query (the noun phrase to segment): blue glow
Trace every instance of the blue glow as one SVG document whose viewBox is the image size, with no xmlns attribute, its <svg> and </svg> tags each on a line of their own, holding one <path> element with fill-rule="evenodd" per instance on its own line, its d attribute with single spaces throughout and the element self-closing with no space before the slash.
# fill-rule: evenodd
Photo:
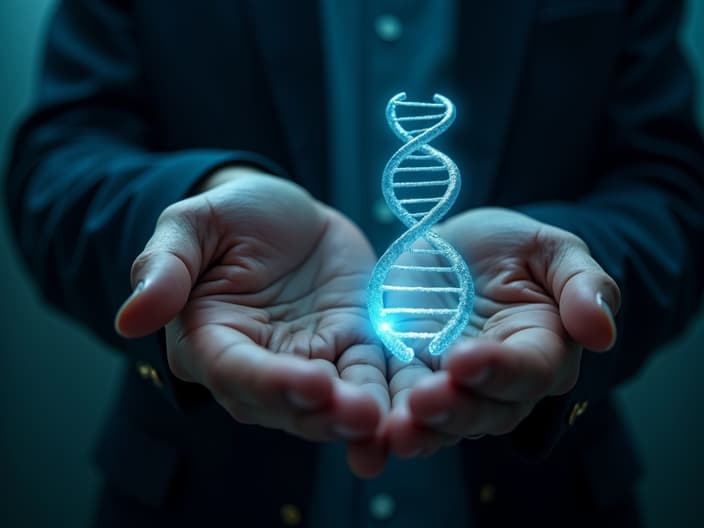
<svg viewBox="0 0 704 528">
<path fill-rule="evenodd" d="M 468 322 L 474 298 L 473 281 L 467 265 L 458 252 L 430 229 L 451 209 L 460 191 L 460 175 L 458 167 L 448 156 L 430 146 L 430 142 L 444 132 L 454 121 L 456 112 L 453 102 L 437 93 L 432 103 L 407 101 L 405 92 L 392 97 L 386 108 L 387 123 L 404 144 L 388 161 L 382 176 L 382 190 L 386 203 L 398 219 L 408 228 L 381 256 L 372 273 L 368 289 L 368 309 L 371 322 L 378 336 L 389 351 L 404 362 L 411 361 L 418 351 L 426 350 L 433 355 L 442 354 L 461 334 Z M 409 302 L 385 305 L 385 297 L 396 296 L 396 300 L 411 296 L 414 306 L 407 306 Z M 392 274 L 395 281 L 404 276 L 411 283 L 400 284 L 388 282 Z M 400 317 L 393 325 L 388 319 L 389 315 Z M 416 301 L 424 295 L 429 296 L 426 303 Z"/>
<path fill-rule="evenodd" d="M 393 331 L 392 327 L 391 327 L 390 323 L 386 322 L 382 322 L 379 326 L 379 330 L 386 333 L 392 333 Z"/>
</svg>

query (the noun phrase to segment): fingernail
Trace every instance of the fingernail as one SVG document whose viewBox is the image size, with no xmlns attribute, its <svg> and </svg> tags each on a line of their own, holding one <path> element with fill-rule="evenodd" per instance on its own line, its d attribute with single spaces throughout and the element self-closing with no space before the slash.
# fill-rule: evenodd
<svg viewBox="0 0 704 528">
<path fill-rule="evenodd" d="M 607 312 L 609 316 L 613 318 L 613 311 L 610 306 L 606 300 L 605 296 L 600 292 L 597 292 L 596 297 L 597 304 L 605 311 Z"/>
<path fill-rule="evenodd" d="M 422 422 L 427 425 L 434 427 L 440 426 L 444 424 L 448 421 L 450 416 L 449 412 L 444 411 L 426 418 L 422 418 Z"/>
<path fill-rule="evenodd" d="M 477 387 L 483 383 L 489 378 L 490 372 L 490 367 L 484 367 L 465 380 L 464 384 L 469 387 Z"/>
<path fill-rule="evenodd" d="M 346 440 L 358 440 L 367 436 L 369 434 L 352 429 L 347 426 L 340 424 L 336 424 L 331 427 L 334 434 Z"/>
<path fill-rule="evenodd" d="M 144 288 L 145 283 L 141 279 L 136 285 L 129 296 L 127 297 L 118 310 L 115 316 L 114 327 L 119 335 L 125 337 L 122 327 L 120 326 L 122 314 L 126 307 L 130 304 L 132 300 L 136 298 Z"/>
<path fill-rule="evenodd" d="M 308 396 L 296 391 L 291 390 L 286 393 L 287 398 L 291 404 L 300 409 L 308 411 L 317 408 L 320 404 L 319 400 L 312 399 Z"/>
<path fill-rule="evenodd" d="M 144 290 L 145 283 L 144 280 L 140 280 L 135 286 L 131 293 L 123 303 L 122 307 L 125 307 L 127 305 Z"/>
<path fill-rule="evenodd" d="M 610 325 L 612 334 L 610 343 L 607 348 L 608 350 L 614 346 L 616 339 L 617 330 L 612 308 L 611 307 L 606 300 L 604 296 L 601 292 L 598 292 L 596 296 L 597 305 L 598 305 L 608 318 Z"/>
<path fill-rule="evenodd" d="M 604 296 L 601 292 L 598 292 L 596 296 L 596 301 L 598 305 L 607 316 L 614 327 L 615 327 L 615 323 L 614 318 L 613 311 L 611 307 L 606 300 Z"/>
<path fill-rule="evenodd" d="M 140 280 L 136 285 L 131 294 L 128 300 L 133 298 L 137 296 L 144 288 L 145 284 L 145 280 Z"/>
</svg>

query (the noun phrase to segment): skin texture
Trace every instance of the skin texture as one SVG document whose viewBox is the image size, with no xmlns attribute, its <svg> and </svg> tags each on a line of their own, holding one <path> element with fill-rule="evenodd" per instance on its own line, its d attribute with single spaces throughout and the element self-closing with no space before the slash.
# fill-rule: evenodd
<svg viewBox="0 0 704 528">
<path fill-rule="evenodd" d="M 487 434 L 499 435 L 511 432 L 543 397 L 567 393 L 576 384 L 583 346 L 595 351 L 609 350 L 617 337 L 611 307 L 619 307 L 619 292 L 615 283 L 589 255 L 586 245 L 574 235 L 508 210 L 485 208 L 458 215 L 438 228 L 438 233 L 460 250 L 472 268 L 476 291 L 474 310 L 466 335 L 441 358 L 419 357 L 407 365 L 391 359 L 388 370 L 393 409 L 385 423 L 384 434 L 394 452 L 401 456 L 428 454 L 443 446 L 455 444 L 462 439 Z"/>
<path fill-rule="evenodd" d="M 619 305 L 618 287 L 591 258 L 583 241 L 570 234 L 506 209 L 479 209 L 451 218 L 436 231 L 462 253 L 472 269 L 476 291 L 474 312 L 465 336 L 442 358 L 420 355 L 407 364 L 385 354 L 368 321 L 365 290 L 376 257 L 363 234 L 348 219 L 320 203 L 295 184 L 248 168 L 231 168 L 213 174 L 193 196 L 164 210 L 152 237 L 134 263 L 131 278 L 136 290 L 116 315 L 116 329 L 125 337 L 139 337 L 166 327 L 168 361 L 173 373 L 183 380 L 203 384 L 236 421 L 279 429 L 312 441 L 347 440 L 349 468 L 362 478 L 379 474 L 390 451 L 401 457 L 424 455 L 472 436 L 510 433 L 543 397 L 568 392 L 577 380 L 583 346 L 599 352 L 611 348 L 616 336 L 612 313 Z"/>
</svg>

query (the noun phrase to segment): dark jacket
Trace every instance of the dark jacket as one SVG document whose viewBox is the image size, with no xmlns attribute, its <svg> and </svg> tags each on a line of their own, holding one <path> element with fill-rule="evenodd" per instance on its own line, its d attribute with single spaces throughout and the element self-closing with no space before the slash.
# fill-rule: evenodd
<svg viewBox="0 0 704 528">
<path fill-rule="evenodd" d="M 133 342 L 122 341 L 112 329 L 113 316 L 129 292 L 129 266 L 151 234 L 158 214 L 168 205 L 185 197 L 203 176 L 221 165 L 242 160 L 290 177 L 325 201 L 329 138 L 318 10 L 316 3 L 263 0 L 204 0 L 197 2 L 106 0 L 63 0 L 49 29 L 46 57 L 33 111 L 18 131 L 6 183 L 12 225 L 24 258 L 47 302 L 83 324 L 129 359 L 131 366 L 98 448 L 98 461 L 113 491 L 124 500 L 123 516 L 140 515 L 146 524 L 177 526 L 199 516 L 231 518 L 250 526 L 279 525 L 281 505 L 293 504 L 305 519 L 317 447 L 277 432 L 236 424 L 202 389 L 180 383 L 171 376 L 157 336 Z M 544 399 L 512 435 L 465 443 L 463 450 L 473 512 L 488 527 L 542 518 L 542 526 L 593 525 L 629 501 L 639 469 L 629 438 L 609 398 L 613 387 L 635 373 L 655 348 L 681 329 L 700 300 L 704 259 L 704 149 L 693 122 L 691 81 L 676 42 L 680 2 L 669 0 L 495 0 L 491 2 L 461 2 L 456 69 L 457 88 L 474 102 L 466 119 L 452 127 L 457 143 L 451 154 L 471 179 L 455 210 L 486 204 L 510 207 L 574 232 L 586 241 L 597 261 L 617 280 L 623 294 L 618 343 L 609 354 L 584 354 L 579 382 L 567 396 Z"/>
</svg>

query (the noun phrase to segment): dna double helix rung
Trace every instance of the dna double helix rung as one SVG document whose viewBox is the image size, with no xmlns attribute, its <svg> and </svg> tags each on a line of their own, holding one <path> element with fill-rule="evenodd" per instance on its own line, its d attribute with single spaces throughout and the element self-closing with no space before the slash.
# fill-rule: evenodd
<svg viewBox="0 0 704 528">
<path fill-rule="evenodd" d="M 468 267 L 458 252 L 430 229 L 450 210 L 460 192 L 460 174 L 457 166 L 448 156 L 430 146 L 430 142 L 444 132 L 455 120 L 455 107 L 449 99 L 436 93 L 432 102 L 407 102 L 405 92 L 392 97 L 386 108 L 386 120 L 396 136 L 405 143 L 388 161 L 382 177 L 382 190 L 386 203 L 407 229 L 384 253 L 373 270 L 368 289 L 368 307 L 371 321 L 377 334 L 389 351 L 403 361 L 410 361 L 421 348 L 434 355 L 443 353 L 466 327 L 471 311 L 474 293 L 472 280 Z"/>
</svg>

